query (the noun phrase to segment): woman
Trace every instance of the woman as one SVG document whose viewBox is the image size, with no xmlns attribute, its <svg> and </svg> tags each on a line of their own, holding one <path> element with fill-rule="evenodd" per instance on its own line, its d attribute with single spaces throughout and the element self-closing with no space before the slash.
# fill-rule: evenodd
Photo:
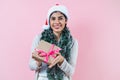
<svg viewBox="0 0 120 80">
<path fill-rule="evenodd" d="M 35 80 L 69 80 L 73 79 L 71 77 L 74 72 L 77 58 L 78 50 L 78 44 L 76 40 L 74 39 L 73 38 L 67 26 L 67 22 L 69 18 L 68 13 L 68 12 L 65 6 L 60 5 L 56 5 L 49 9 L 47 17 L 47 20 L 48 24 L 44 31 L 40 34 L 36 36 L 33 42 L 31 53 L 32 53 L 38 44 L 38 43 L 40 40 L 44 40 L 52 44 L 54 44 L 58 46 L 62 49 L 55 59 L 54 59 L 50 65 L 48 65 L 45 63 L 34 58 L 30 57 L 30 61 L 29 64 L 30 68 L 36 72 Z"/>
</svg>

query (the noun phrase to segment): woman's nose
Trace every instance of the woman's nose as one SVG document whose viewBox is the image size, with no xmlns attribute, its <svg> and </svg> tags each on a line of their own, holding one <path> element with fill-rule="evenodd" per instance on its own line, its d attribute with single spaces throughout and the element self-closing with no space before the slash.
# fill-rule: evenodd
<svg viewBox="0 0 120 80">
<path fill-rule="evenodd" d="M 55 23 L 59 23 L 59 20 L 57 19 L 56 18 Z"/>
</svg>

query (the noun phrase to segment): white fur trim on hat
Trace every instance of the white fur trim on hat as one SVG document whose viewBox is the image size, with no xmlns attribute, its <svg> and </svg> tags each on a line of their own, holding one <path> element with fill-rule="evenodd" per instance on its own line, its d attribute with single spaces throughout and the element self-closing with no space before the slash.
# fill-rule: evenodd
<svg viewBox="0 0 120 80">
<path fill-rule="evenodd" d="M 50 26 L 48 25 L 43 25 L 42 27 L 44 30 L 49 29 Z"/>
<path fill-rule="evenodd" d="M 68 11 L 66 7 L 62 5 L 56 5 L 52 7 L 48 10 L 48 12 L 47 17 L 48 21 L 51 14 L 52 13 L 56 11 L 60 11 L 61 12 L 68 18 L 69 18 Z"/>
</svg>

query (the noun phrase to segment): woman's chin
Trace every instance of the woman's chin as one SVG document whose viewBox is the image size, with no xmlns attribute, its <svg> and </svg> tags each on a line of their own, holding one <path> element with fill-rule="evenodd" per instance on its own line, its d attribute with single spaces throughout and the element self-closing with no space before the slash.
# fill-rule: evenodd
<svg viewBox="0 0 120 80">
<path fill-rule="evenodd" d="M 61 30 L 54 30 L 55 33 L 61 33 Z"/>
</svg>

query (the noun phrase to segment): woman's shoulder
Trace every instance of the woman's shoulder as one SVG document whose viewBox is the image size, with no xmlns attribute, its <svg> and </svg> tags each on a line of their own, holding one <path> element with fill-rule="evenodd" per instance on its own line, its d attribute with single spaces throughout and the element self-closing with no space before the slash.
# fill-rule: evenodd
<svg viewBox="0 0 120 80">
<path fill-rule="evenodd" d="M 42 35 L 43 34 L 39 33 L 35 35 L 35 39 L 40 39 Z"/>
<path fill-rule="evenodd" d="M 77 39 L 73 37 L 73 41 L 74 43 L 78 43 L 78 40 Z"/>
<path fill-rule="evenodd" d="M 34 38 L 35 43 L 36 42 L 40 42 L 39 41 L 42 35 L 41 34 L 41 33 L 37 34 L 36 34 Z"/>
<path fill-rule="evenodd" d="M 36 37 L 40 37 L 39 38 L 43 35 L 40 33 L 36 35 L 38 36 Z"/>
<path fill-rule="evenodd" d="M 72 48 L 76 46 L 78 46 L 78 42 L 76 38 L 71 38 L 73 39 L 72 42 Z"/>
</svg>

